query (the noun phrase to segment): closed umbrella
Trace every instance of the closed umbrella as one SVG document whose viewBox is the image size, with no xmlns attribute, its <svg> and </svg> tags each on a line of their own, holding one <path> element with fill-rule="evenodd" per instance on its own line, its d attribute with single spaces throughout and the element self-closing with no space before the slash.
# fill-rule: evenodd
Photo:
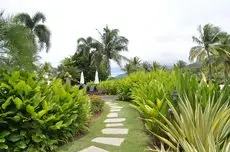
<svg viewBox="0 0 230 152">
<path fill-rule="evenodd" d="M 97 70 L 95 74 L 95 79 L 94 83 L 97 84 L 99 84 L 99 79 Z"/>
<path fill-rule="evenodd" d="M 84 84 L 84 76 L 83 72 L 81 72 L 80 83 L 80 84 Z"/>
</svg>

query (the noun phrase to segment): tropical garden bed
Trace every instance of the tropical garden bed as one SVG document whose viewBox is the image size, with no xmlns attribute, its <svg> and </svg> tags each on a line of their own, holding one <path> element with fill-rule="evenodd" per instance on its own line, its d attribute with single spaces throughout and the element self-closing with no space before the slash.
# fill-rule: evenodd
<svg viewBox="0 0 230 152">
<path fill-rule="evenodd" d="M 183 150 L 187 152 L 202 151 L 206 152 L 211 149 L 214 151 L 229 151 L 230 145 L 229 139 L 230 131 L 230 111 L 229 98 L 230 88 L 227 84 L 222 90 L 218 84 L 210 83 L 208 85 L 204 76 L 200 79 L 196 76 L 187 72 L 183 73 L 176 68 L 172 71 L 157 70 L 149 73 L 143 72 L 137 72 L 123 79 L 106 81 L 101 83 L 99 88 L 109 94 L 117 94 L 120 99 L 123 100 L 130 101 L 133 107 L 135 107 L 140 114 L 145 125 L 147 131 L 152 134 L 154 146 L 153 149 L 157 149 L 160 151 L 167 149 L 171 151 L 179 151 Z"/>
</svg>

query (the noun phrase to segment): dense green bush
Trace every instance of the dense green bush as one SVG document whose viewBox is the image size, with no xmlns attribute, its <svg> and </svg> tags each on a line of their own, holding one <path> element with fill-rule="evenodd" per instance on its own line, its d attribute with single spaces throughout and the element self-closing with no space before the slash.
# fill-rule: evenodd
<svg viewBox="0 0 230 152">
<path fill-rule="evenodd" d="M 64 143 L 76 133 L 86 129 L 86 126 L 90 111 L 90 102 L 84 91 L 79 91 L 78 87 L 72 87 L 67 84 L 63 85 L 61 80 L 58 79 L 51 82 L 50 85 L 43 81 L 38 79 L 34 73 L 27 73 L 23 71 L 17 71 L 17 72 L 6 74 L 8 73 L 1 74 L 0 85 L 0 150 L 8 151 L 41 152 L 53 151 L 58 145 Z"/>
<path fill-rule="evenodd" d="M 102 92 L 106 94 L 112 95 L 116 95 L 117 93 L 117 88 L 118 84 L 117 81 L 119 80 L 111 80 L 107 81 L 104 81 L 98 84 L 97 86 L 97 90 Z"/>
<path fill-rule="evenodd" d="M 96 114 L 103 111 L 104 104 L 104 100 L 103 100 L 98 96 L 96 96 L 94 95 L 90 97 L 91 103 L 91 111 L 94 116 Z"/>
</svg>

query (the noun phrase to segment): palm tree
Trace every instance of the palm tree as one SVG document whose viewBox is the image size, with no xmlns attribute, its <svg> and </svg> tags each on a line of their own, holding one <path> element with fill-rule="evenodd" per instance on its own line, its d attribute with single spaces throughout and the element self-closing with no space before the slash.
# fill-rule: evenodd
<svg viewBox="0 0 230 152">
<path fill-rule="evenodd" d="M 199 62 L 204 60 L 207 59 L 209 72 L 209 82 L 211 82 L 212 76 L 211 57 L 212 52 L 213 54 L 214 48 L 218 43 L 219 39 L 220 34 L 221 36 L 221 32 L 220 28 L 215 26 L 211 24 L 207 24 L 202 28 L 201 24 L 198 28 L 199 36 L 198 38 L 194 36 L 192 38 L 194 42 L 198 44 L 197 46 L 192 47 L 190 51 L 189 58 L 190 61 L 194 61 L 195 59 Z"/>
<path fill-rule="evenodd" d="M 141 61 L 139 57 L 135 57 L 132 59 L 128 60 L 128 63 L 124 66 L 125 67 L 121 69 L 124 71 L 126 71 L 127 74 L 130 74 L 134 72 L 138 71 L 142 69 L 142 65 Z"/>
<path fill-rule="evenodd" d="M 85 56 L 89 56 L 90 52 L 92 48 L 93 38 L 91 37 L 87 37 L 89 38 L 84 39 L 86 38 L 79 38 L 77 41 L 78 46 L 77 47 L 77 52 L 82 55 Z"/>
<path fill-rule="evenodd" d="M 85 64 L 89 64 L 95 66 L 97 70 L 98 69 L 99 69 L 101 65 L 102 61 L 101 62 L 102 56 L 102 55 L 100 51 L 98 51 L 99 46 L 97 45 L 99 45 L 97 40 L 96 40 L 91 37 L 87 37 L 89 38 L 84 39 L 86 38 L 79 38 L 77 42 L 78 46 L 77 47 L 77 52 L 76 52 L 77 54 L 82 56 L 83 58 L 84 56 Z"/>
<path fill-rule="evenodd" d="M 152 65 L 153 69 L 153 70 L 157 70 L 157 69 L 161 68 L 160 62 L 159 64 L 157 61 L 153 61 Z"/>
<path fill-rule="evenodd" d="M 187 64 L 185 64 L 187 63 L 182 60 L 179 60 L 176 64 L 176 66 L 180 69 L 181 69 L 185 68 Z"/>
<path fill-rule="evenodd" d="M 214 62 L 218 64 L 221 64 L 221 62 L 224 66 L 224 74 L 225 82 L 229 81 L 228 80 L 228 74 L 230 70 L 230 35 L 226 33 L 223 33 L 220 37 L 220 42 L 219 46 L 216 47 L 216 52 L 214 53 L 218 53 L 212 58 L 214 58 Z"/>
<path fill-rule="evenodd" d="M 29 29 L 19 24 L 15 24 L 12 19 L 13 18 L 6 18 L 2 17 L 3 13 L 0 13 L 0 61 L 1 67 L 4 67 L 8 69 L 16 69 L 22 69 L 33 70 L 34 66 L 33 62 L 35 61 L 36 57 L 36 45 L 34 39 L 34 37 L 29 30 Z"/>
<path fill-rule="evenodd" d="M 109 29 L 107 25 L 103 30 L 103 32 L 102 34 L 98 31 L 101 37 L 101 42 L 99 41 L 96 42 L 97 51 L 99 51 L 98 55 L 103 55 L 100 57 L 102 57 L 101 61 L 104 62 L 101 64 L 105 64 L 107 68 L 107 73 L 110 74 L 111 74 L 110 60 L 114 60 L 120 67 L 122 66 L 121 63 L 122 60 L 128 60 L 126 57 L 120 54 L 123 51 L 128 51 L 128 46 L 127 48 L 128 43 L 128 39 L 124 37 L 119 35 L 119 30 L 117 29 Z"/>
<path fill-rule="evenodd" d="M 46 20 L 46 18 L 44 14 L 40 12 L 38 12 L 32 17 L 26 13 L 20 13 L 16 15 L 14 19 L 16 22 L 24 24 L 27 28 L 29 28 L 34 35 L 38 38 L 38 41 L 40 45 L 40 50 L 44 48 L 44 44 L 46 48 L 46 51 L 47 53 L 50 47 L 50 38 L 51 34 L 47 27 L 43 24 L 40 24 L 40 22 L 44 23 Z"/>
<path fill-rule="evenodd" d="M 153 69 L 152 65 L 148 62 L 146 62 L 146 61 L 142 63 L 142 66 L 144 70 L 149 72 Z"/>
</svg>

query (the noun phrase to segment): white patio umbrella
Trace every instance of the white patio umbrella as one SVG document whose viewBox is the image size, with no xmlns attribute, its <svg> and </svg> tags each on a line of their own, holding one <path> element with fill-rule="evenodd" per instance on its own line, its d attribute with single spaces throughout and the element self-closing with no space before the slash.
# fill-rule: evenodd
<svg viewBox="0 0 230 152">
<path fill-rule="evenodd" d="M 100 84 L 99 83 L 98 71 L 96 71 L 95 75 L 95 79 L 94 83 L 96 84 Z"/>
<path fill-rule="evenodd" d="M 84 76 L 83 72 L 81 72 L 80 83 L 80 84 L 84 84 Z"/>
</svg>

